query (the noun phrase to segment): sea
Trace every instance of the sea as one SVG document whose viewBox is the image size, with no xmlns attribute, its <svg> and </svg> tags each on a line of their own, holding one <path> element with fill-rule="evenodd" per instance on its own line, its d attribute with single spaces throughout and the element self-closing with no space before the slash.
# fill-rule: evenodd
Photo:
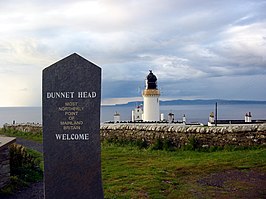
<svg viewBox="0 0 266 199">
<path fill-rule="evenodd" d="M 188 122 L 199 122 L 205 124 L 207 124 L 210 113 L 215 111 L 215 105 L 204 105 L 160 105 L 160 112 L 164 114 L 165 119 L 167 119 L 167 116 L 170 112 L 174 114 L 175 120 L 181 121 L 184 113 Z M 0 107 L 0 128 L 6 123 L 11 124 L 14 122 L 19 123 L 42 123 L 42 107 Z M 261 119 L 266 120 L 266 104 L 225 104 L 221 105 L 218 105 L 218 119 L 231 119 L 244 120 L 245 113 L 251 112 L 252 116 L 252 119 Z M 132 106 L 101 106 L 101 123 L 108 121 L 112 121 L 114 113 L 117 112 L 119 113 L 122 121 L 131 120 L 131 112 L 136 107 Z"/>
</svg>

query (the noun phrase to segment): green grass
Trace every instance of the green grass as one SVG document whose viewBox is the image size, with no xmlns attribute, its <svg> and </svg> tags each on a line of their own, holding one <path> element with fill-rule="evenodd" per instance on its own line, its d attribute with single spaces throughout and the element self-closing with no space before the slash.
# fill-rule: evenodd
<svg viewBox="0 0 266 199">
<path fill-rule="evenodd" d="M 243 147 L 227 146 L 223 148 L 216 147 L 212 147 L 208 150 L 204 151 L 194 147 L 196 146 L 192 140 L 188 147 L 178 150 L 174 150 L 165 143 L 158 142 L 153 146 L 148 147 L 145 143 L 118 143 L 102 142 L 102 175 L 105 198 L 167 198 L 183 199 L 184 198 L 214 198 L 215 194 L 219 193 L 228 198 L 235 193 L 228 193 L 228 189 L 210 186 L 203 186 L 198 183 L 198 180 L 215 173 L 226 171 L 234 171 L 232 170 L 247 172 L 251 170 L 266 173 L 266 148 L 262 146 L 260 147 L 253 147 L 247 148 Z M 13 132 L 11 136 L 23 136 L 27 139 L 36 139 L 31 135 L 25 134 L 21 132 Z M 40 160 L 40 166 L 43 171 L 43 159 L 42 155 L 33 151 L 28 151 Z M 245 182 L 233 182 L 240 189 L 246 190 L 247 187 Z M 16 183 L 21 184 L 25 183 L 15 176 L 11 179 Z M 37 140 L 41 141 L 43 137 L 39 136 Z"/>
<path fill-rule="evenodd" d="M 34 141 L 41 142 L 42 142 L 42 134 L 41 132 L 37 133 L 25 132 L 9 129 L 7 129 L 1 128 L 0 131 L 0 135 L 4 135 L 14 137 L 18 137 Z"/>
<path fill-rule="evenodd" d="M 266 172 L 266 149 L 260 149 L 245 150 L 231 151 L 204 152 L 186 151 L 177 151 L 173 152 L 165 151 L 156 151 L 148 149 L 141 149 L 131 146 L 118 146 L 114 144 L 102 144 L 102 173 L 105 198 L 194 198 L 194 192 L 203 192 L 202 188 L 198 185 L 197 180 L 209 174 L 225 170 L 244 169 L 258 169 L 263 172 Z"/>
</svg>

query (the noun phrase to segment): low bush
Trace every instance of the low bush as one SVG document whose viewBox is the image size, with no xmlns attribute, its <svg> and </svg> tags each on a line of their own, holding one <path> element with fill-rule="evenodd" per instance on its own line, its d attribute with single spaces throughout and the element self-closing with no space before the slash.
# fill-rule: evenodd
<svg viewBox="0 0 266 199">
<path fill-rule="evenodd" d="M 21 179 L 27 182 L 32 182 L 40 180 L 42 177 L 42 172 L 40 168 L 40 166 L 41 160 L 38 158 L 34 156 L 27 151 L 25 147 L 21 146 L 22 145 L 13 144 L 10 148 L 10 170 L 11 176 L 17 176 Z"/>
<path fill-rule="evenodd" d="M 148 148 L 149 146 L 148 142 L 145 140 L 132 140 L 116 139 L 106 139 L 102 142 L 108 144 L 116 144 L 118 146 L 137 146 L 139 149 Z"/>
<path fill-rule="evenodd" d="M 26 148 L 22 146 L 17 144 L 13 144 L 10 148 L 10 167 L 11 183 L 7 186 L 0 190 L 0 197 L 6 195 L 10 194 L 16 190 L 21 189 L 19 188 L 24 187 L 33 182 L 37 182 L 43 179 L 43 157 L 41 153 L 32 150 L 26 149 Z"/>
</svg>

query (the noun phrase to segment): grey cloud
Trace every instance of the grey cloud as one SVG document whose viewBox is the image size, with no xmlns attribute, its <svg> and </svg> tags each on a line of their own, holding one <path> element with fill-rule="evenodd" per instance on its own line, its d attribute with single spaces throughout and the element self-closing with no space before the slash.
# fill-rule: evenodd
<svg viewBox="0 0 266 199">
<path fill-rule="evenodd" d="M 134 90 L 144 84 L 144 79 L 149 69 L 154 70 L 158 77 L 164 93 L 167 97 L 202 97 L 211 98 L 218 95 L 227 97 L 234 96 L 245 97 L 239 88 L 243 89 L 248 81 L 260 74 L 265 77 L 266 73 L 265 63 L 266 41 L 265 1 L 240 0 L 226 1 L 201 0 L 197 1 L 187 0 L 174 1 L 170 0 L 163 1 L 159 0 L 127 1 L 118 0 L 64 1 L 27 1 L 25 5 L 17 1 L 0 2 L 0 21 L 4 28 L 0 30 L 0 52 L 1 58 L 0 71 L 5 71 L 9 67 L 14 71 L 21 66 L 28 69 L 32 69 L 34 65 L 39 68 L 50 64 L 75 51 L 103 68 L 103 97 L 133 97 L 138 95 Z M 259 87 L 250 87 L 246 90 L 259 98 L 264 97 L 259 92 Z M 265 78 L 258 78 L 255 82 L 266 85 Z M 238 79 L 238 87 L 234 84 L 234 78 Z M 226 85 L 227 89 L 220 87 Z M 222 78 L 225 82 L 220 81 Z"/>
</svg>

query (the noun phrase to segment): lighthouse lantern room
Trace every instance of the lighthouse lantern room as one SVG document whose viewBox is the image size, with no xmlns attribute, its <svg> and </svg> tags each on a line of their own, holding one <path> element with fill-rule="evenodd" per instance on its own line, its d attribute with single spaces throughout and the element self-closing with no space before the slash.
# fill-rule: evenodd
<svg viewBox="0 0 266 199">
<path fill-rule="evenodd" d="M 143 120 L 146 121 L 160 121 L 160 117 L 159 100 L 160 92 L 157 87 L 157 77 L 153 74 L 151 70 L 150 71 L 150 72 L 146 78 L 146 87 L 142 94 L 143 94 L 144 101 L 143 106 L 143 112 L 144 112 L 143 116 Z"/>
</svg>

